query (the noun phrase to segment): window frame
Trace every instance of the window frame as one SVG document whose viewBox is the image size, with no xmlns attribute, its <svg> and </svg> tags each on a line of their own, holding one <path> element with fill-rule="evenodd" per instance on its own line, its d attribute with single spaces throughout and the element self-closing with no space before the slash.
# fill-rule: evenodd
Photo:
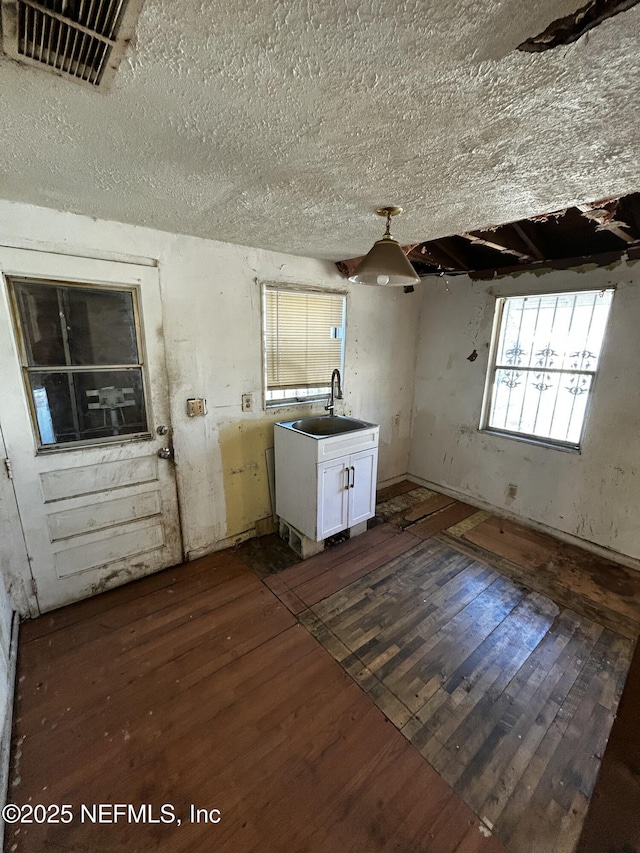
<svg viewBox="0 0 640 853">
<path fill-rule="evenodd" d="M 495 296 L 495 304 L 488 360 L 483 393 L 479 431 L 484 433 L 566 452 L 581 454 L 582 447 L 601 365 L 600 361 L 605 349 L 616 286 L 609 284 L 601 288 L 581 288 L 520 293 L 512 293 Z M 597 369 L 591 373 L 592 379 L 586 403 L 578 441 L 575 443 L 527 433 L 516 432 L 488 425 L 494 396 L 497 355 L 500 347 L 503 315 L 506 302 L 510 299 L 520 299 L 544 297 L 558 297 L 589 293 L 604 293 L 608 291 L 612 293 L 612 300 L 606 322 L 599 354 Z"/>
<path fill-rule="evenodd" d="M 141 310 L 140 285 L 131 284 L 117 284 L 86 280 L 70 280 L 28 275 L 4 275 L 6 284 L 20 370 L 36 447 L 36 455 L 77 451 L 88 448 L 104 445 L 123 444 L 128 442 L 153 439 L 152 427 L 153 419 L 147 356 Z M 133 315 L 139 362 L 122 365 L 74 365 L 56 366 L 58 372 L 82 372 L 91 370 L 140 369 L 145 418 L 148 429 L 144 431 L 48 444 L 42 443 L 35 402 L 29 377 L 32 372 L 42 372 L 43 366 L 29 365 L 27 344 L 20 313 L 15 285 L 24 283 L 50 286 L 54 288 L 73 288 L 103 291 L 107 290 L 130 293 L 132 298 Z"/>
<path fill-rule="evenodd" d="M 270 410 L 317 404 L 326 400 L 330 393 L 329 376 L 327 386 L 322 386 L 322 392 L 297 398 L 293 397 L 268 400 L 267 331 L 267 300 L 266 295 L 269 290 L 290 292 L 296 294 L 310 294 L 341 297 L 343 305 L 342 312 L 342 326 L 343 332 L 341 340 L 340 357 L 340 363 L 338 367 L 343 377 L 345 364 L 347 329 L 347 303 L 349 294 L 346 289 L 326 288 L 294 282 L 264 281 L 261 285 L 261 309 L 262 330 L 261 341 L 263 385 L 262 398 L 262 404 L 265 411 Z"/>
</svg>

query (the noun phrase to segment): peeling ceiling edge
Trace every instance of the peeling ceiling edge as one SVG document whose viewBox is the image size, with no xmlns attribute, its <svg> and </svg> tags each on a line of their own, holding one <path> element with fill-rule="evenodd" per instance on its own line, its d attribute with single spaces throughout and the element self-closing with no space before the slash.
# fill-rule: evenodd
<svg viewBox="0 0 640 853">
<path fill-rule="evenodd" d="M 565 46 L 575 42 L 591 30 L 610 18 L 630 9 L 637 4 L 640 0 L 592 0 L 572 13 L 555 20 L 541 33 L 522 42 L 517 49 L 526 52 L 540 52 L 550 50 L 560 46 Z"/>
<path fill-rule="evenodd" d="M 513 276 L 523 272 L 573 268 L 585 265 L 605 266 L 625 258 L 634 260 L 640 258 L 640 192 L 617 198 L 608 198 L 587 204 L 579 205 L 518 221 L 451 235 L 403 248 L 420 278 L 462 275 L 484 280 L 505 275 Z M 343 276 L 350 277 L 362 258 L 352 258 L 335 263 Z"/>
</svg>

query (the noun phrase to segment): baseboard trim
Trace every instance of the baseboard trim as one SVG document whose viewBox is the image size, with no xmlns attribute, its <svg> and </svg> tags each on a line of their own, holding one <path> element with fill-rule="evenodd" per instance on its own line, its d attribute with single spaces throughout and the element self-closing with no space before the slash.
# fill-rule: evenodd
<svg viewBox="0 0 640 853">
<path fill-rule="evenodd" d="M 413 481 L 414 479 L 413 477 L 407 474 L 396 476 L 388 479 L 377 482 L 376 491 L 394 485 L 407 479 Z"/>
<path fill-rule="evenodd" d="M 14 612 L 12 621 L 11 642 L 9 653 L 9 663 L 7 704 L 4 724 L 2 734 L 2 741 L 0 745 L 0 811 L 7 802 L 10 769 L 11 747 L 11 738 L 17 665 L 18 642 L 20 618 L 18 613 Z M 4 841 L 5 821 L 0 817 L 0 850 L 4 849 Z"/>
<path fill-rule="evenodd" d="M 185 555 L 186 561 L 192 561 L 200 558 L 237 545 L 241 543 L 257 536 L 256 528 L 254 527 L 248 530 L 215 542 L 209 545 L 187 551 Z"/>
<path fill-rule="evenodd" d="M 567 543 L 574 545 L 604 558 L 636 570 L 640 570 L 640 560 L 563 531 L 548 525 L 491 504 L 479 498 L 408 473 L 404 478 L 424 487 L 440 492 L 463 502 L 476 506 L 480 509 L 488 511 L 494 514 L 547 534 Z"/>
</svg>

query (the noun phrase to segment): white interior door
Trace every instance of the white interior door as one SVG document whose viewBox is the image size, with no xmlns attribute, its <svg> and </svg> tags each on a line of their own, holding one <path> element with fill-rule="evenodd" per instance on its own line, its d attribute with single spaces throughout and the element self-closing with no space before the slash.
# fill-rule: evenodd
<svg viewBox="0 0 640 853">
<path fill-rule="evenodd" d="M 0 247 L 0 268 L 3 277 L 0 307 L 0 417 L 40 612 L 44 612 L 182 561 L 182 549 L 173 461 L 157 453 L 170 445 L 168 393 L 163 342 L 158 268 Z"/>
</svg>

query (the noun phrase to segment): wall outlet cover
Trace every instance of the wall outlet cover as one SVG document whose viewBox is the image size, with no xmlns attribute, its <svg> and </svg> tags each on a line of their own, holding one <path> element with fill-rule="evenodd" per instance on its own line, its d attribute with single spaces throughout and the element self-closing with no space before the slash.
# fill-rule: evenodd
<svg viewBox="0 0 640 853">
<path fill-rule="evenodd" d="M 188 398 L 186 408 L 188 417 L 202 416 L 207 413 L 206 399 L 202 398 Z"/>
</svg>

